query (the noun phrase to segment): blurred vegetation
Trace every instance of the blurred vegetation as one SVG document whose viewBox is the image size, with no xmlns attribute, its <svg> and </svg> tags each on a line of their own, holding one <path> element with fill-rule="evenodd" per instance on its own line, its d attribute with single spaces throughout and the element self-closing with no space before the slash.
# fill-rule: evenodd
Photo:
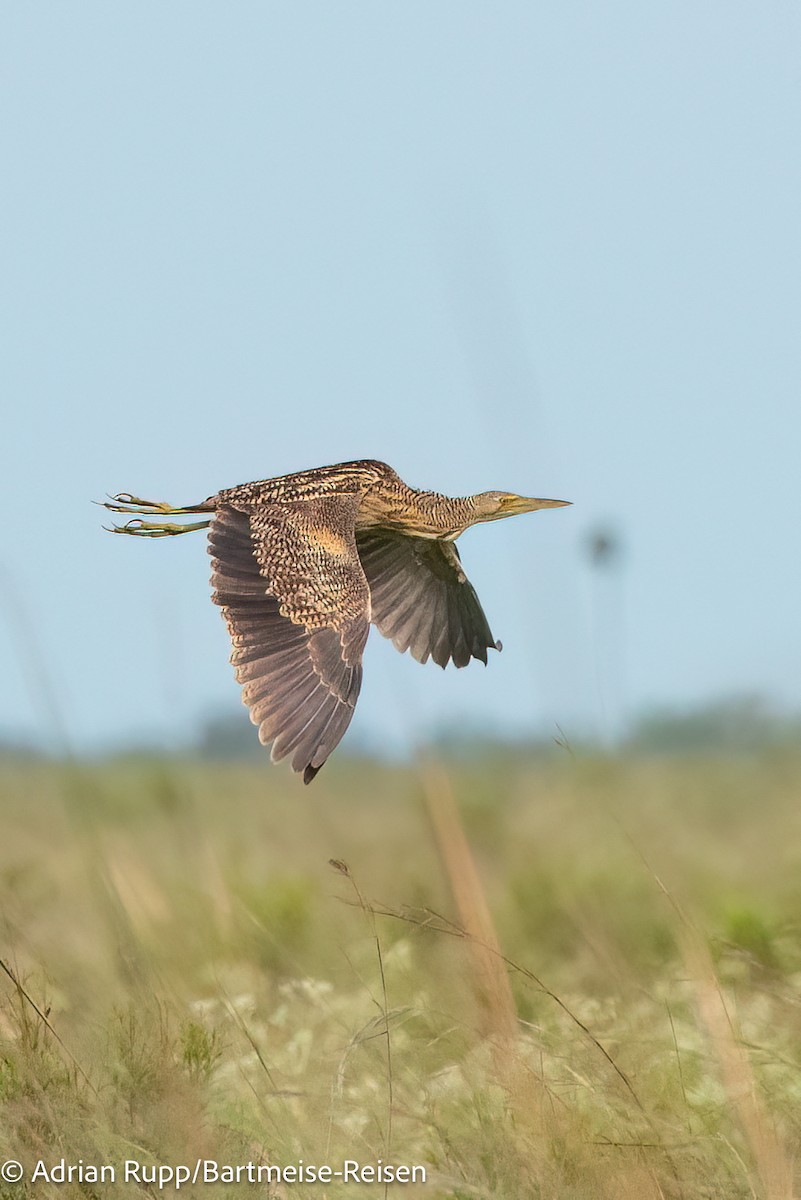
<svg viewBox="0 0 801 1200">
<path fill-rule="evenodd" d="M 119 1162 L 129 1157 L 162 1161 L 340 1162 L 344 1157 L 426 1164 L 429 1182 L 403 1188 L 408 1197 L 596 1198 L 791 1196 L 788 1174 L 801 1149 L 801 753 L 767 741 L 747 754 L 604 754 L 492 746 L 482 755 L 450 756 L 446 774 L 474 853 L 511 982 L 518 1023 L 512 1045 L 487 1036 L 471 958 L 432 835 L 423 768 L 335 758 L 310 788 L 269 763 L 131 757 L 98 764 L 56 764 L 10 756 L 0 757 L 0 944 L 0 1158 Z M 80 1184 L 33 1188 L 22 1183 L 8 1196 L 95 1195 Z M 252 1195 L 244 1186 L 204 1190 L 203 1195 Z M 104 1185 L 103 1196 L 132 1195 L 135 1185 Z M 323 1188 L 294 1185 L 292 1195 L 320 1197 Z M 324 1188 L 330 1198 L 354 1193 L 343 1185 Z"/>
</svg>

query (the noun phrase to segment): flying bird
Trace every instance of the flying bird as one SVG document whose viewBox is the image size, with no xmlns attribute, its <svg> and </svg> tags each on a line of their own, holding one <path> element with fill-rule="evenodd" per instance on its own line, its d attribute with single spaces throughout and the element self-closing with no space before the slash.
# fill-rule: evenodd
<svg viewBox="0 0 801 1200">
<path fill-rule="evenodd" d="M 251 717 L 274 762 L 291 756 L 291 765 L 309 784 L 339 742 L 352 719 L 362 680 L 362 655 L 371 623 L 402 652 L 409 650 L 418 661 L 465 667 L 473 657 L 486 663 L 488 649 L 499 650 L 475 591 L 463 571 L 455 541 L 469 526 L 535 510 L 568 505 L 568 501 L 528 498 L 497 490 L 459 498 L 409 488 L 388 465 L 375 460 L 359 460 L 223 489 L 200 504 L 176 507 L 121 493 L 104 504 L 111 512 L 136 515 L 111 531 L 141 537 L 175 536 L 207 527 L 214 602 L 221 607 L 233 645 L 231 660 Z M 165 516 L 209 513 L 208 519 L 182 524 L 167 523 Z"/>
</svg>

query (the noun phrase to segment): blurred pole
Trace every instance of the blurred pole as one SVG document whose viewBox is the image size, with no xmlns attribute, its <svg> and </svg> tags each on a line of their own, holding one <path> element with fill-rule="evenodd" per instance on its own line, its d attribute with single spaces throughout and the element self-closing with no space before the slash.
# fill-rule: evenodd
<svg viewBox="0 0 801 1200">
<path fill-rule="evenodd" d="M 624 557 L 622 539 L 612 525 L 596 528 L 585 539 L 585 553 L 590 572 L 590 613 L 592 654 L 594 659 L 599 734 L 603 745 L 609 751 L 619 747 L 627 731 Z"/>
</svg>

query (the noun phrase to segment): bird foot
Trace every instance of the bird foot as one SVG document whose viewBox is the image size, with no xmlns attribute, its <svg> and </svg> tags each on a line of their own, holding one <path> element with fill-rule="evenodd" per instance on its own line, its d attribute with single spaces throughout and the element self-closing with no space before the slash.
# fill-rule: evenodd
<svg viewBox="0 0 801 1200">
<path fill-rule="evenodd" d="M 151 515 L 180 513 L 187 510 L 175 507 L 166 503 L 149 501 L 124 492 L 108 498 L 110 500 L 102 503 L 109 511 L 124 513 L 137 513 L 143 515 Z"/>
<path fill-rule="evenodd" d="M 103 527 L 110 532 L 152 538 L 156 537 L 175 536 L 205 528 L 211 524 L 210 520 L 185 524 L 155 523 L 146 522 L 139 518 L 135 518 L 120 526 Z M 129 510 L 117 508 L 113 511 L 129 511 Z"/>
</svg>

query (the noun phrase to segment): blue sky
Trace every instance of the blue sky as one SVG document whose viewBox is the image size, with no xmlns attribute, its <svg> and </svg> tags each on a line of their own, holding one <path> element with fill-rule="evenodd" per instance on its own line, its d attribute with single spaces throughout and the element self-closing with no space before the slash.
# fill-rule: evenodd
<svg viewBox="0 0 801 1200">
<path fill-rule="evenodd" d="M 423 736 L 432 722 L 554 731 L 613 728 L 643 708 L 755 690 L 789 708 L 801 708 L 799 585 L 801 20 L 795 3 L 420 4 L 136 3 L 24 3 L 5 8 L 0 53 L 2 188 L 2 486 L 5 520 L 0 559 L 0 734 L 52 738 L 53 705 L 75 747 L 188 737 L 205 715 L 239 707 L 223 624 L 210 602 L 203 535 L 144 544 L 105 535 L 93 500 L 120 489 L 185 503 L 244 480 L 367 455 L 388 460 L 409 483 L 455 494 L 494 488 L 572 499 L 574 507 L 471 530 L 460 547 L 504 652 L 485 670 L 423 668 L 372 635 L 355 734 L 399 745 Z M 626 548 L 618 575 L 594 577 L 584 549 L 589 533 L 612 527 Z"/>
</svg>

